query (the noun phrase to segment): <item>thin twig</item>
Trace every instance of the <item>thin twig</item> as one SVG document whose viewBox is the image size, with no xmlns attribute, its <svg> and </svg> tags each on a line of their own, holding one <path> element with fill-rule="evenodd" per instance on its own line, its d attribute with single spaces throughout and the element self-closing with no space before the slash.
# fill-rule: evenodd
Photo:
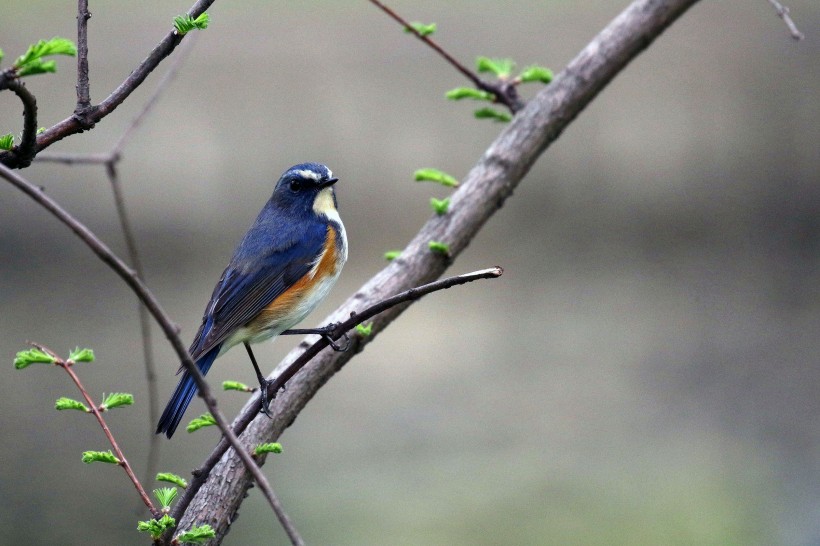
<svg viewBox="0 0 820 546">
<path fill-rule="evenodd" d="M 173 80 L 196 42 L 196 35 L 189 38 L 180 48 L 174 60 L 140 111 L 131 121 L 109 153 L 109 160 L 106 164 L 106 171 L 110 182 L 130 261 L 140 278 L 145 281 L 145 272 L 140 259 L 135 237 L 129 221 L 124 197 L 117 173 L 116 165 L 120 161 L 122 150 Z M 138 308 L 142 341 L 149 402 L 149 423 L 156 423 L 159 418 L 159 397 L 156 376 L 156 368 L 153 356 L 150 327 L 150 319 L 147 308 L 140 303 Z M 152 476 L 157 470 L 161 437 L 150 432 L 149 448 L 146 466 L 146 476 Z"/>
<path fill-rule="evenodd" d="M 148 508 L 154 518 L 159 518 L 162 514 L 153 504 L 150 498 L 140 482 L 137 478 L 109 428 L 99 409 L 72 368 L 73 362 L 64 360 L 53 351 L 42 345 L 37 343 L 32 343 L 32 345 L 52 356 L 55 360 L 55 364 L 66 371 L 84 398 L 91 412 L 96 418 L 104 433 L 112 447 L 115 455 L 120 461 L 119 465 L 123 468 L 137 490 L 143 502 Z"/>
<path fill-rule="evenodd" d="M 442 279 L 417 287 L 412 288 L 376 303 L 359 313 L 353 315 L 345 321 L 335 326 L 329 336 L 334 341 L 338 340 L 346 333 L 365 321 L 390 308 L 403 303 L 414 301 L 430 293 L 482 279 L 499 278 L 503 273 L 503 268 L 495 267 Z M 330 344 L 330 340 L 325 336 L 311 346 L 272 381 L 268 385 L 268 398 L 272 400 L 276 395 L 296 373 L 304 367 L 313 357 Z M 240 435 L 244 428 L 236 432 Z M 289 330 L 282 333 L 288 336 Z M 261 397 L 259 402 L 261 410 Z"/>
<path fill-rule="evenodd" d="M 110 154 L 113 157 L 119 158 L 122 151 L 127 143 L 141 124 L 157 103 L 160 97 L 175 78 L 184 62 L 186 61 L 196 42 L 198 34 L 194 32 L 187 35 L 188 37 L 181 45 L 171 65 L 160 80 L 149 99 L 146 101 L 141 110 L 131 121 L 125 130 L 112 148 Z"/>
<path fill-rule="evenodd" d="M 517 93 L 515 86 L 512 82 L 499 82 L 498 84 L 485 81 L 453 57 L 432 39 L 428 36 L 423 35 L 406 20 L 390 8 L 378 0 L 368 0 L 400 24 L 409 32 L 434 50 L 463 75 L 471 81 L 477 88 L 492 94 L 496 97 L 497 101 L 505 105 L 514 114 L 524 106 Z"/>
<path fill-rule="evenodd" d="M 500 266 L 442 279 L 404 291 L 394 296 L 378 302 L 337 325 L 330 336 L 335 340 L 359 324 L 390 308 L 403 303 L 411 302 L 433 292 L 482 279 L 498 278 L 504 272 Z M 205 482 L 210 472 L 228 448 L 228 444 L 222 439 L 202 465 L 193 472 L 194 477 L 171 513 L 172 517 L 179 518 L 185 511 L 193 498 Z M 283 371 L 274 378 L 268 389 L 270 400 L 274 397 L 293 375 L 301 369 L 322 350 L 329 346 L 329 341 L 325 336 L 311 345 Z M 255 403 L 234 421 L 234 434 L 241 435 L 253 419 L 259 414 L 261 407 L 261 397 L 257 397 Z M 355 352 L 357 347 L 352 347 L 347 350 Z"/>
<path fill-rule="evenodd" d="M 266 478 L 248 452 L 242 446 L 220 410 L 209 386 L 204 377 L 189 355 L 178 334 L 178 330 L 152 293 L 133 270 L 114 253 L 89 229 L 61 207 L 58 203 L 49 197 L 40 189 L 6 166 L 0 164 L 0 176 L 25 193 L 73 231 L 104 263 L 114 270 L 137 295 L 150 311 L 162 329 L 180 359 L 182 364 L 197 384 L 199 393 L 223 434 L 234 449 L 268 499 L 273 496 Z"/>
<path fill-rule="evenodd" d="M 791 17 L 789 8 L 783 5 L 777 0 L 769 0 L 770 4 L 774 7 L 778 15 L 785 23 L 793 39 L 797 41 L 804 39 L 804 35 L 797 27 Z"/>
<path fill-rule="evenodd" d="M 61 163 L 69 165 L 82 164 L 86 164 L 105 165 L 111 161 L 111 157 L 110 153 L 80 153 L 58 152 L 42 152 L 36 155 L 36 161 L 41 162 L 52 162 Z"/>
<path fill-rule="evenodd" d="M 108 161 L 106 165 L 106 171 L 112 190 L 113 196 L 128 254 L 130 263 L 141 280 L 145 281 L 145 273 L 141 261 L 132 227 L 129 219 L 121 186 L 119 180 L 115 161 Z M 143 350 L 145 372 L 148 392 L 149 418 L 150 423 L 157 422 L 159 414 L 159 400 L 156 377 L 156 368 L 153 355 L 150 320 L 150 315 L 145 305 L 140 302 L 138 306 L 138 310 Z M 146 474 L 145 481 L 148 482 L 156 472 L 158 464 L 160 437 L 154 434 L 150 434 L 149 447 L 146 465 Z"/>
<path fill-rule="evenodd" d="M 78 0 L 77 27 L 77 82 L 76 86 L 77 98 L 77 102 L 75 110 L 75 115 L 82 116 L 84 111 L 91 107 L 88 55 L 88 20 L 92 16 L 88 9 L 88 0 Z"/>
</svg>

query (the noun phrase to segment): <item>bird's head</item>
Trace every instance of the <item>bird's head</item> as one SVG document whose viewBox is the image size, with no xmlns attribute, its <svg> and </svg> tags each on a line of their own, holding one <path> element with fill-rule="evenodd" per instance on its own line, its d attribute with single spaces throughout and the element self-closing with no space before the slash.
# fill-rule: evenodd
<svg viewBox="0 0 820 546">
<path fill-rule="evenodd" d="M 317 214 L 330 217 L 337 216 L 336 205 L 336 199 L 333 186 L 338 180 L 326 166 L 318 163 L 304 163 L 293 166 L 284 173 L 276 184 L 273 195 L 273 199 L 279 206 L 296 210 L 312 211 Z"/>
</svg>

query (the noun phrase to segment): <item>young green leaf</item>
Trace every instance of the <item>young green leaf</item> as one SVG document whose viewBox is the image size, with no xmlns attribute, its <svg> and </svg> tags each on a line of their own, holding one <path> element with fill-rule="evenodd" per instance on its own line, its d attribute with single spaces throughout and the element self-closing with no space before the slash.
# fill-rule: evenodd
<svg viewBox="0 0 820 546">
<path fill-rule="evenodd" d="M 81 349 L 78 347 L 69 352 L 69 360 L 75 362 L 91 362 L 95 359 L 93 349 L 85 348 Z"/>
<path fill-rule="evenodd" d="M 401 255 L 402 251 L 398 250 L 393 250 L 385 252 L 384 257 L 387 261 L 392 261 L 397 258 Z"/>
<path fill-rule="evenodd" d="M 168 509 L 177 495 L 178 491 L 176 487 L 169 487 L 167 488 L 162 488 L 154 489 L 153 492 L 155 497 L 162 506 L 164 510 Z"/>
<path fill-rule="evenodd" d="M 201 544 L 208 540 L 216 536 L 215 532 L 211 526 L 207 524 L 201 526 L 195 527 L 186 532 L 180 534 L 174 539 L 181 544 Z"/>
<path fill-rule="evenodd" d="M 90 409 L 82 403 L 76 400 L 65 397 L 61 397 L 55 401 L 55 410 L 77 410 L 86 412 L 90 412 Z"/>
<path fill-rule="evenodd" d="M 101 405 L 101 410 L 106 411 L 118 407 L 133 405 L 134 401 L 133 395 L 126 393 L 113 393 L 108 395 Z"/>
<path fill-rule="evenodd" d="M 2 49 L 0 49 L 0 61 L 1 63 L 4 57 L 4 53 Z"/>
<path fill-rule="evenodd" d="M 82 462 L 89 464 L 93 462 L 102 462 L 112 464 L 120 464 L 121 462 L 110 450 L 106 452 L 94 451 L 88 451 L 84 452 L 82 458 Z"/>
<path fill-rule="evenodd" d="M 446 173 L 437 169 L 429 168 L 425 168 L 414 171 L 414 181 L 427 181 L 436 182 L 446 187 L 457 187 L 459 184 L 455 178 Z"/>
<path fill-rule="evenodd" d="M 158 520 L 154 519 L 147 521 L 140 521 L 137 528 L 139 532 L 148 532 L 154 540 L 159 539 L 165 531 L 167 529 L 175 527 L 175 519 L 164 513 L 163 517 Z"/>
<path fill-rule="evenodd" d="M 437 29 L 436 23 L 425 24 L 420 22 L 411 22 L 410 25 L 418 34 L 422 36 L 426 36 L 431 35 L 435 33 Z M 404 31 L 411 34 L 411 31 L 405 27 Z"/>
<path fill-rule="evenodd" d="M 546 84 L 550 83 L 554 77 L 552 71 L 547 68 L 535 65 L 533 65 L 524 69 L 518 78 L 523 82 L 540 82 Z"/>
<path fill-rule="evenodd" d="M 210 426 L 216 425 L 215 419 L 210 413 L 206 413 L 197 418 L 190 421 L 186 428 L 187 432 L 191 433 L 202 428 Z"/>
<path fill-rule="evenodd" d="M 371 335 L 373 326 L 372 322 L 367 324 L 360 324 L 356 325 L 355 329 L 358 334 L 364 337 L 367 337 Z"/>
<path fill-rule="evenodd" d="M 70 40 L 58 37 L 55 37 L 49 40 L 41 40 L 37 43 L 30 46 L 27 51 L 16 60 L 13 67 L 17 70 L 21 77 L 20 69 L 26 65 L 39 60 L 43 57 L 53 55 L 60 55 L 75 56 L 77 52 L 75 44 Z"/>
<path fill-rule="evenodd" d="M 157 473 L 155 480 L 165 482 L 172 483 L 184 489 L 187 488 L 188 484 L 186 480 L 179 476 L 175 474 L 171 473 Z"/>
<path fill-rule="evenodd" d="M 52 60 L 44 61 L 37 59 L 19 68 L 16 72 L 19 77 L 23 77 L 40 74 L 51 73 L 56 73 L 56 61 Z"/>
<path fill-rule="evenodd" d="M 233 381 L 227 380 L 229 381 L 223 381 L 222 385 L 223 389 L 227 391 L 230 390 L 234 390 L 244 392 L 251 392 L 254 390 L 245 384 L 237 381 Z"/>
<path fill-rule="evenodd" d="M 448 197 L 440 200 L 431 196 L 430 204 L 435 213 L 440 216 L 445 214 L 448 212 L 450 203 L 450 198 Z"/>
<path fill-rule="evenodd" d="M 10 133 L 5 135 L 0 136 L 0 149 L 5 150 L 11 150 L 14 145 L 14 135 Z"/>
<path fill-rule="evenodd" d="M 429 249 L 434 252 L 445 255 L 449 255 L 449 245 L 445 243 L 437 241 L 430 241 L 428 244 Z"/>
<path fill-rule="evenodd" d="M 52 364 L 57 361 L 54 357 L 38 349 L 34 348 L 28 350 L 17 352 L 14 362 L 15 369 L 22 369 L 32 364 L 39 363 Z"/>
<path fill-rule="evenodd" d="M 466 87 L 459 87 L 446 92 L 445 97 L 450 100 L 458 100 L 467 99 L 480 100 L 493 101 L 495 97 L 493 94 L 485 91 Z"/>
<path fill-rule="evenodd" d="M 196 18 L 193 18 L 187 14 L 180 16 L 174 17 L 174 26 L 178 35 L 185 35 L 190 31 L 196 29 L 206 29 L 209 24 L 209 16 L 207 13 L 203 13 Z"/>
<path fill-rule="evenodd" d="M 479 56 L 476 60 L 476 64 L 478 72 L 488 72 L 492 73 L 497 77 L 501 79 L 507 78 L 512 72 L 515 66 L 513 59 L 492 59 L 487 57 Z"/>
<path fill-rule="evenodd" d="M 254 450 L 254 455 L 259 455 L 265 453 L 272 453 L 277 454 L 282 453 L 282 444 L 278 443 L 267 443 L 259 444 Z"/>
<path fill-rule="evenodd" d="M 474 112 L 474 116 L 478 119 L 492 119 L 496 121 L 503 122 L 508 122 L 513 118 L 509 113 L 501 112 L 489 107 L 485 107 Z"/>
</svg>

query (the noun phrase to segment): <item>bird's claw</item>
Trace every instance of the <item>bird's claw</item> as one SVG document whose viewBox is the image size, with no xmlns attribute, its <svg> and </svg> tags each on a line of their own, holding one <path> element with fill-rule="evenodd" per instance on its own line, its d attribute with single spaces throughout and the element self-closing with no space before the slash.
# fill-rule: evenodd
<svg viewBox="0 0 820 546">
<path fill-rule="evenodd" d="M 272 414 L 269 407 L 273 399 L 268 397 L 268 385 L 273 381 L 267 380 L 261 380 L 260 385 L 261 407 L 260 412 L 267 416 L 270 419 L 272 419 Z"/>
<path fill-rule="evenodd" d="M 330 346 L 334 351 L 339 352 L 344 352 L 348 350 L 350 346 L 350 338 L 346 332 L 341 335 L 345 341 L 344 346 L 339 345 L 329 334 L 324 334 L 325 339 L 327 340 Z"/>
</svg>

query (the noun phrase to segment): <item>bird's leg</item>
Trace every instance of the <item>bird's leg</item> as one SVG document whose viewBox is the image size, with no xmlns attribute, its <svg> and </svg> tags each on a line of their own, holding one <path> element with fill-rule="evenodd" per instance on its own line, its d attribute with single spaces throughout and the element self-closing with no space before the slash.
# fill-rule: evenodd
<svg viewBox="0 0 820 546">
<path fill-rule="evenodd" d="M 290 329 L 283 332 L 279 335 L 305 335 L 312 334 L 319 335 L 327 340 L 333 350 L 339 352 L 344 352 L 350 347 L 350 339 L 346 331 L 340 336 L 345 339 L 345 343 L 343 346 L 336 343 L 332 335 L 340 323 L 332 323 L 322 327 L 307 329 Z"/>
<path fill-rule="evenodd" d="M 249 343 L 244 342 L 244 345 L 250 358 L 258 379 L 260 387 L 261 403 L 262 403 L 261 412 L 265 414 L 268 418 L 272 418 L 269 408 L 270 400 L 268 398 L 268 385 L 272 382 L 266 379 L 261 372 Z"/>
</svg>

